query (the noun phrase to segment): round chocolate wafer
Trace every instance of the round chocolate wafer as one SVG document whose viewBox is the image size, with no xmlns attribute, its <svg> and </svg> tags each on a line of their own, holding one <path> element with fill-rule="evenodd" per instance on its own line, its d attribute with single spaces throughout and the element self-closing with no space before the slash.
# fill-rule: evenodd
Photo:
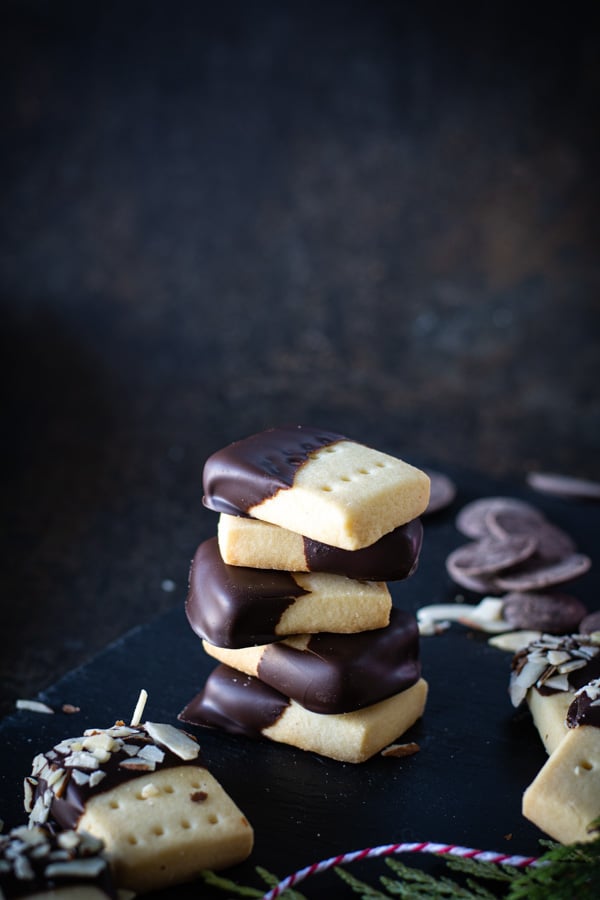
<svg viewBox="0 0 600 900">
<path fill-rule="evenodd" d="M 528 535 L 535 537 L 537 544 L 536 555 L 546 563 L 559 561 L 575 553 L 576 545 L 570 536 L 561 529 L 549 522 L 539 514 L 537 518 L 528 512 L 497 508 L 488 510 L 485 521 L 490 533 L 499 539 L 519 535 L 523 536 Z"/>
<path fill-rule="evenodd" d="M 582 621 L 579 624 L 578 632 L 582 634 L 591 634 L 600 630 L 600 609 L 599 611 L 593 612 L 584 617 Z"/>
<path fill-rule="evenodd" d="M 423 515 L 427 515 L 444 509 L 452 503 L 456 495 L 456 487 L 453 481 L 446 475 L 437 471 L 427 469 L 426 472 L 430 479 L 430 497 L 428 505 Z"/>
<path fill-rule="evenodd" d="M 549 563 L 539 559 L 536 555 L 509 572 L 503 572 L 495 576 L 496 583 L 502 590 L 513 591 L 531 591 L 543 589 L 572 580 L 582 575 L 589 570 L 591 563 L 590 558 L 583 554 L 574 553 L 557 562 Z"/>
<path fill-rule="evenodd" d="M 514 536 L 500 539 L 489 537 L 463 545 L 452 552 L 449 558 L 453 570 L 460 569 L 467 576 L 489 575 L 514 566 L 531 557 L 536 548 L 536 541 L 534 537 L 528 536 Z"/>
<path fill-rule="evenodd" d="M 527 475 L 527 483 L 534 489 L 541 492 L 569 499 L 600 500 L 600 483 L 595 481 L 553 473 L 532 472 Z"/>
<path fill-rule="evenodd" d="M 446 560 L 446 568 L 449 575 L 455 583 L 467 590 L 481 594 L 497 594 L 502 593 L 502 589 L 498 587 L 493 577 L 481 575 L 470 575 L 466 573 L 462 567 L 455 562 L 455 554 L 462 550 L 462 546 L 449 555 Z"/>
<path fill-rule="evenodd" d="M 528 515 L 534 520 L 539 521 L 543 520 L 543 515 L 534 507 L 524 501 L 509 497 L 486 497 L 470 502 L 461 509 L 456 519 L 456 527 L 462 534 L 472 538 L 480 538 L 490 534 L 487 518 L 492 511 L 513 511 L 524 516 Z"/>
<path fill-rule="evenodd" d="M 569 634 L 577 631 L 581 621 L 587 613 L 587 607 L 578 599 L 570 595 L 561 593 L 549 594 L 529 592 L 511 592 L 505 596 L 502 611 L 503 618 L 515 629 L 537 630 L 550 634 Z"/>
</svg>

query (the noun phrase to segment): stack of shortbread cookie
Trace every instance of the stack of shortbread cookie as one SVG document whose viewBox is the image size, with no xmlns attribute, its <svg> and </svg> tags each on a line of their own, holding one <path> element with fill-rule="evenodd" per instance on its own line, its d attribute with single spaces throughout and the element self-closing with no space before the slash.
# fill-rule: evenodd
<svg viewBox="0 0 600 900">
<path fill-rule="evenodd" d="M 423 537 L 419 518 L 429 503 L 429 478 L 422 471 L 400 460 L 334 433 L 304 426 L 290 426 L 259 433 L 212 454 L 204 467 L 204 504 L 220 514 L 217 537 L 199 545 L 192 564 L 186 610 L 191 627 L 202 638 L 205 651 L 220 662 L 201 691 L 179 715 L 183 721 L 256 737 L 262 736 L 348 762 L 363 762 L 405 732 L 423 713 L 428 686 L 421 677 L 417 623 L 412 614 L 393 608 L 386 581 L 408 578 L 416 566 Z"/>
</svg>

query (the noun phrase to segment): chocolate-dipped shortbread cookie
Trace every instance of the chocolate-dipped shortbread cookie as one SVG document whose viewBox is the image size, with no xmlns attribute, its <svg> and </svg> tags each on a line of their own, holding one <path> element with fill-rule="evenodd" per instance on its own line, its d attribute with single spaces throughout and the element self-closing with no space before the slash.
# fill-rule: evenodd
<svg viewBox="0 0 600 900">
<path fill-rule="evenodd" d="M 50 750 L 35 757 L 31 775 L 25 779 L 25 805 L 30 814 L 30 825 L 52 824 L 54 828 L 88 832 L 102 840 L 118 886 L 141 892 L 189 880 L 205 868 L 216 869 L 232 865 L 247 857 L 252 848 L 253 832 L 247 820 L 202 762 L 197 740 L 168 724 L 146 722 L 142 725 L 128 726 L 120 722 L 108 729 L 88 729 L 82 736 L 63 740 Z"/>
<path fill-rule="evenodd" d="M 190 585 L 186 603 L 186 612 L 191 628 L 202 638 L 220 647 L 237 648 L 279 640 L 287 635 L 324 631 L 351 633 L 384 627 L 390 621 L 391 597 L 385 582 L 360 581 L 342 576 L 322 573 L 303 573 L 263 570 L 225 564 L 220 555 L 217 538 L 202 543 L 196 551 L 190 571 Z"/>
<path fill-rule="evenodd" d="M 250 648 L 231 650 L 204 643 L 206 652 L 221 662 L 246 674 L 254 676 L 313 712 L 331 714 L 353 711 L 380 701 L 406 689 L 417 682 L 421 673 L 418 630 L 415 616 L 393 608 L 388 627 L 358 634 L 342 635 L 327 633 L 294 636 L 281 642 Z"/>
<path fill-rule="evenodd" d="M 523 814 L 554 839 L 566 844 L 596 839 L 599 833 L 589 828 L 600 816 L 600 678 L 596 678 L 576 691 L 567 710 L 565 736 L 549 758 L 523 796 Z"/>
<path fill-rule="evenodd" d="M 349 550 L 356 550 L 370 545 L 392 530 L 418 517 L 427 507 L 429 499 L 429 479 L 425 473 L 405 462 L 329 431 L 299 425 L 274 429 L 251 436 L 216 452 L 205 462 L 203 480 L 205 506 L 220 513 L 253 517 L 282 527 L 323 543 Z"/>
<path fill-rule="evenodd" d="M 600 644 L 591 637 L 582 635 L 559 637 L 544 635 L 516 654 L 513 659 L 510 683 L 510 692 L 512 703 L 516 707 L 526 700 L 532 714 L 534 722 L 546 749 L 549 754 L 553 753 L 566 734 L 566 714 L 575 692 L 600 674 Z"/>
<path fill-rule="evenodd" d="M 220 514 L 218 526 L 219 549 L 226 564 L 264 569 L 335 574 L 361 580 L 382 581 L 396 581 L 408 578 L 416 569 L 422 543 L 423 529 L 420 519 L 415 519 L 391 531 L 369 546 L 358 550 L 346 550 L 316 541 L 295 532 L 253 518 Z"/>
<path fill-rule="evenodd" d="M 117 893 L 107 859 L 102 854 L 103 842 L 83 832 L 66 831 L 57 835 L 44 828 L 21 826 L 0 837 L 0 897 L 4 900 L 15 898 L 26 898 L 36 900 L 46 897 L 59 900 L 117 900 Z"/>
<path fill-rule="evenodd" d="M 313 712 L 254 677 L 242 674 L 226 665 L 220 665 L 210 675 L 202 691 L 189 702 L 178 718 L 187 723 L 207 727 L 217 727 L 229 732 L 252 738 L 265 738 L 344 762 L 362 763 L 397 739 L 422 716 L 427 696 L 427 684 L 421 677 L 409 687 L 379 702 L 348 713 L 326 715 Z"/>
</svg>

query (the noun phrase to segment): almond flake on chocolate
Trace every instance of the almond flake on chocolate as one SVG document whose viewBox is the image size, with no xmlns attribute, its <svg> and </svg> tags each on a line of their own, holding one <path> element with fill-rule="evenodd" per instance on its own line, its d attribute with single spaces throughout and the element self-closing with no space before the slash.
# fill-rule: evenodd
<svg viewBox="0 0 600 900">
<path fill-rule="evenodd" d="M 72 878 L 87 878 L 92 879 L 97 877 L 100 873 L 104 871 L 106 864 L 105 860 L 99 857 L 90 858 L 77 859 L 66 862 L 53 863 L 47 866 L 44 874 L 49 879 L 61 877 Z"/>
<path fill-rule="evenodd" d="M 120 767 L 131 771 L 148 772 L 155 771 L 156 765 L 153 761 L 144 760 L 139 757 L 134 757 L 129 759 L 123 760 L 119 764 Z"/>
<path fill-rule="evenodd" d="M 110 753 L 115 752 L 119 749 L 120 745 L 113 737 L 105 732 L 101 732 L 94 735 L 86 736 L 83 742 L 83 749 L 87 750 L 93 753 L 97 751 L 102 751 Z"/>
<path fill-rule="evenodd" d="M 66 757 L 64 761 L 64 766 L 93 770 L 99 768 L 99 763 L 97 758 L 91 753 L 81 750 L 79 750 Z"/>
<path fill-rule="evenodd" d="M 30 816 L 30 824 L 42 824 L 47 821 L 49 813 L 49 805 L 46 805 L 44 801 L 44 797 L 40 795 L 37 799 Z"/>
<path fill-rule="evenodd" d="M 83 772 L 77 769 L 74 769 L 71 774 L 72 779 L 79 785 L 87 784 L 90 780 L 90 776 L 87 772 Z"/>
<path fill-rule="evenodd" d="M 95 787 L 106 777 L 106 773 L 100 770 L 93 772 L 90 777 L 89 782 L 91 788 Z"/>
<path fill-rule="evenodd" d="M 34 789 L 36 783 L 31 777 L 26 777 L 23 782 L 24 792 L 24 808 L 26 813 L 31 813 L 33 807 Z"/>
<path fill-rule="evenodd" d="M 158 723 L 146 722 L 144 726 L 148 734 L 156 743 L 161 744 L 180 758 L 187 761 L 196 758 L 199 754 L 199 748 L 197 743 L 188 735 L 184 732 L 166 723 Z"/>
<path fill-rule="evenodd" d="M 37 754 L 34 758 L 32 762 L 32 775 L 35 776 L 39 774 L 46 764 L 46 757 L 42 754 Z"/>
<path fill-rule="evenodd" d="M 14 862 L 14 871 L 18 880 L 33 880 L 35 876 L 34 871 L 29 861 L 25 855 L 19 855 Z"/>
<path fill-rule="evenodd" d="M 118 724 L 106 730 L 106 733 L 113 737 L 118 738 L 130 737 L 131 736 L 139 733 L 138 729 L 127 726 L 123 724 L 119 725 Z"/>
<path fill-rule="evenodd" d="M 140 748 L 139 744 L 129 744 L 125 743 L 121 746 L 121 750 L 125 752 L 129 756 L 136 756 Z"/>
<path fill-rule="evenodd" d="M 65 772 L 64 768 L 55 768 L 46 780 L 48 787 L 52 787 L 64 776 Z"/>
<path fill-rule="evenodd" d="M 543 685 L 546 688 L 551 688 L 560 691 L 568 691 L 570 687 L 567 676 L 557 674 L 544 680 Z"/>
<path fill-rule="evenodd" d="M 584 667 L 589 663 L 585 660 L 581 659 L 574 659 L 570 661 L 558 666 L 558 672 L 561 674 L 566 674 Z"/>
<path fill-rule="evenodd" d="M 152 761 L 160 765 L 164 760 L 166 754 L 160 748 L 154 745 L 148 745 L 139 750 L 138 757 Z"/>
<path fill-rule="evenodd" d="M 74 831 L 67 831 L 59 834 L 57 838 L 57 842 L 60 847 L 67 850 L 72 850 L 79 846 L 80 842 L 80 838 L 78 833 Z"/>
</svg>

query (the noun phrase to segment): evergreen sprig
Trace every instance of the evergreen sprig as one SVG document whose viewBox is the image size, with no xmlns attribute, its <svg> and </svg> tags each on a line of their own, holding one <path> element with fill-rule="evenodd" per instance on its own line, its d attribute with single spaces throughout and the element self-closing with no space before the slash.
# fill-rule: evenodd
<svg viewBox="0 0 600 900">
<path fill-rule="evenodd" d="M 463 877 L 463 883 L 446 876 L 435 876 L 391 858 L 384 860 L 394 877 L 379 874 L 378 881 L 380 887 L 361 881 L 340 865 L 333 870 L 361 900 L 392 900 L 399 897 L 408 900 L 525 900 L 596 900 L 600 897 L 600 818 L 589 827 L 599 835 L 591 842 L 563 845 L 547 841 L 540 842 L 548 849 L 539 857 L 538 865 L 524 868 L 444 855 L 439 856 L 449 869 Z M 212 872 L 203 872 L 205 883 L 239 897 L 261 898 L 266 890 L 241 886 Z M 255 871 L 269 889 L 280 883 L 278 877 L 258 866 Z M 306 896 L 295 890 L 288 889 L 280 895 L 283 900 L 306 900 Z"/>
</svg>

